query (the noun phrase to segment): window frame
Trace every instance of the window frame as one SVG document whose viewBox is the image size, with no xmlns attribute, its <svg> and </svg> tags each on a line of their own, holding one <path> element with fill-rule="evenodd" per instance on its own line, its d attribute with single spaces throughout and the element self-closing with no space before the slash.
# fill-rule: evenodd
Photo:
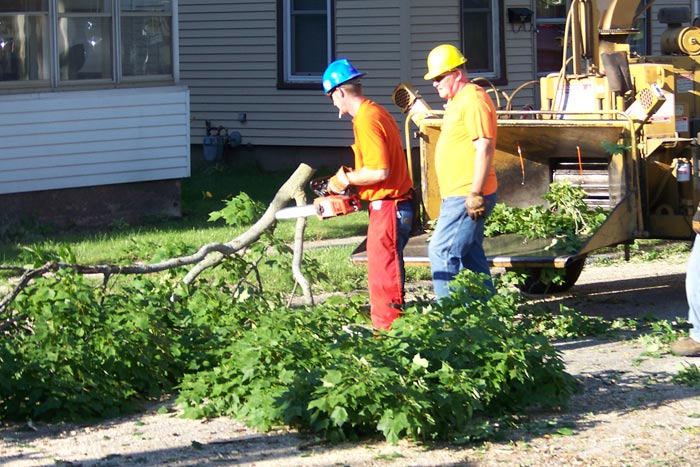
<svg viewBox="0 0 700 467">
<path fill-rule="evenodd" d="M 108 0 L 108 11 L 103 14 L 83 12 L 59 12 L 59 0 L 48 0 L 48 12 L 24 11 L 13 12 L 9 15 L 22 15 L 45 16 L 48 23 L 48 50 L 44 51 L 48 55 L 49 79 L 0 81 L 0 89 L 4 92 L 25 92 L 29 90 L 61 90 L 94 89 L 118 87 L 138 87 L 161 83 L 175 83 L 179 80 L 178 34 L 178 2 L 169 2 L 169 11 L 161 12 L 142 12 L 134 14 L 122 11 L 121 0 Z M 61 70 L 59 59 L 60 22 L 66 18 L 79 18 L 89 16 L 107 17 L 111 32 L 109 52 L 110 56 L 104 59 L 111 63 L 111 72 L 108 77 L 93 79 L 66 79 L 61 77 Z M 122 44 L 121 27 L 123 17 L 142 16 L 164 16 L 170 23 L 170 60 L 171 74 L 146 74 L 142 76 L 122 76 L 122 53 L 124 49 Z"/>
<path fill-rule="evenodd" d="M 321 90 L 322 71 L 317 75 L 291 75 L 292 48 L 291 27 L 291 0 L 277 0 L 277 89 Z M 335 55 L 335 0 L 325 0 L 327 8 L 326 37 L 328 48 L 326 63 L 330 63 Z"/>
<path fill-rule="evenodd" d="M 493 70 L 485 72 L 478 72 L 470 70 L 469 65 L 467 61 L 467 69 L 471 77 L 482 77 L 487 79 L 494 84 L 503 85 L 507 84 L 506 62 L 505 39 L 504 16 L 504 0 L 489 0 L 491 7 L 491 25 L 494 37 L 491 43 L 490 51 L 491 55 Z M 464 33 L 465 27 L 464 20 L 466 7 L 464 3 L 465 0 L 460 0 L 460 35 L 462 48 L 468 60 L 468 50 Z"/>
</svg>

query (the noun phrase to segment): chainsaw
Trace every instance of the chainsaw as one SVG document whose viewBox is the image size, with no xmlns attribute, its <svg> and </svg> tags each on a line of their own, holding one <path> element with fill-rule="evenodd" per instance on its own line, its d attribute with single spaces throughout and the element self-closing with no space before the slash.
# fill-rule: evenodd
<svg viewBox="0 0 700 467">
<path fill-rule="evenodd" d="M 276 219 L 280 220 L 316 216 L 322 219 L 327 219 L 344 215 L 359 211 L 361 206 L 358 196 L 347 191 L 342 194 L 330 194 L 327 188 L 329 177 L 311 180 L 310 185 L 313 192 L 317 195 L 312 204 L 291 207 L 280 209 L 275 215 Z"/>
</svg>

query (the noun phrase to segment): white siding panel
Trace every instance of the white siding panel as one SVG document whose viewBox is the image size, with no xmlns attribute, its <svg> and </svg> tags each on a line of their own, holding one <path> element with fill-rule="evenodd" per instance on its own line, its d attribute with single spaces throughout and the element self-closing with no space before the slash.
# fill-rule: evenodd
<svg viewBox="0 0 700 467">
<path fill-rule="evenodd" d="M 122 172 L 106 172 L 84 176 L 67 176 L 59 180 L 51 175 L 45 179 L 33 179 L 24 181 L 0 182 L 2 193 L 20 193 L 34 190 L 27 190 L 27 184 L 40 185 L 42 190 L 60 189 L 78 187 L 129 183 L 136 182 L 161 180 L 182 178 L 182 169 L 179 167 L 174 169 L 164 168 L 159 168 L 150 172 L 142 171 L 137 173 L 131 170 Z M 86 179 L 89 179 L 89 183 L 85 183 Z"/>
<path fill-rule="evenodd" d="M 188 177 L 190 173 L 189 132 L 189 93 L 185 88 L 170 86 L 148 88 L 23 94 L 0 96 L 0 137 L 3 146 L 0 152 L 0 193 L 11 193 L 91 186 L 105 184 L 138 182 Z"/>
</svg>

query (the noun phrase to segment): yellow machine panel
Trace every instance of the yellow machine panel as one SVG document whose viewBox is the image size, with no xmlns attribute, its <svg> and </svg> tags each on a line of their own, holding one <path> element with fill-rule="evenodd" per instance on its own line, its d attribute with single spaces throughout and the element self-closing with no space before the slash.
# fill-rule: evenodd
<svg viewBox="0 0 700 467">
<path fill-rule="evenodd" d="M 610 94 L 607 89 L 605 77 L 592 77 L 588 76 L 566 77 L 562 80 L 559 75 L 550 75 L 540 79 L 541 99 L 541 106 L 542 110 L 581 112 L 593 112 L 613 109 L 613 104 Z M 569 115 L 562 118 L 582 118 L 575 115 Z"/>
<path fill-rule="evenodd" d="M 662 87 L 666 101 L 662 107 L 650 117 L 650 124 L 645 127 L 645 133 L 647 137 L 677 137 L 686 138 L 695 137 L 694 122 L 698 117 L 699 106 L 698 99 L 700 92 L 698 81 L 700 79 L 698 57 L 672 56 L 668 57 L 645 57 L 645 63 L 630 64 L 630 71 L 636 88 L 654 83 Z"/>
<path fill-rule="evenodd" d="M 505 105 L 498 105 L 498 134 L 493 162 L 498 180 L 498 202 L 519 207 L 545 203 L 543 198 L 552 182 L 565 181 L 580 186 L 586 194 L 586 204 L 606 209 L 608 217 L 602 226 L 586 238 L 579 251 L 556 251 L 546 242 L 525 241 L 521 238 L 487 238 L 484 245 L 490 265 L 508 268 L 566 268 L 568 287 L 577 279 L 586 255 L 600 248 L 631 243 L 637 239 L 692 239 L 694 234 L 690 226 L 700 197 L 700 28 L 681 24 L 690 22 L 690 13 L 676 7 L 658 9 L 657 20 L 668 27 L 662 38 L 664 56 L 632 56 L 627 41 L 627 35 L 639 33 L 634 26 L 639 0 L 570 0 L 571 29 L 563 41 L 567 48 L 561 71 L 517 87 L 514 93 L 532 84 L 540 98 L 540 108 L 526 111 L 512 110 L 512 97 L 485 80 L 498 97 L 504 95 Z M 425 221 L 437 220 L 441 202 L 434 164 L 435 148 L 441 129 L 441 112 L 430 110 L 411 86 L 401 83 L 394 92 L 394 102 L 406 114 L 406 135 L 410 135 L 409 125 L 417 125 L 420 148 L 420 182 Z M 426 263 L 426 235 L 417 240 L 409 241 L 407 262 Z M 407 140 L 409 161 L 412 144 Z"/>
</svg>

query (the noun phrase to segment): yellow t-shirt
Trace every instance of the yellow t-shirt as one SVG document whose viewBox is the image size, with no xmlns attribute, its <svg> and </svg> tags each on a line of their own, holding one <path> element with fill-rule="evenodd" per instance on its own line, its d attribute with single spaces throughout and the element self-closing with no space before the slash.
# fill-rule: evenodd
<svg viewBox="0 0 700 467">
<path fill-rule="evenodd" d="M 435 151 L 435 169 L 441 198 L 456 196 L 467 196 L 471 191 L 474 173 L 475 148 L 472 142 L 480 138 L 488 138 L 494 140 L 494 145 L 497 134 L 497 118 L 495 106 L 490 98 L 482 88 L 470 83 L 458 92 L 446 106 L 446 112 L 444 116 L 440 134 Z M 492 163 L 482 190 L 484 195 L 493 194 L 497 189 L 497 177 Z"/>
<path fill-rule="evenodd" d="M 406 157 L 401 142 L 401 135 L 395 120 L 385 108 L 365 98 L 353 120 L 353 127 L 355 142 L 352 146 L 355 157 L 355 168 L 367 167 L 369 169 L 389 169 L 389 174 L 387 180 L 371 185 L 357 187 L 361 199 L 370 201 L 384 199 L 394 199 L 407 194 L 412 187 L 412 181 L 408 172 Z"/>
</svg>

